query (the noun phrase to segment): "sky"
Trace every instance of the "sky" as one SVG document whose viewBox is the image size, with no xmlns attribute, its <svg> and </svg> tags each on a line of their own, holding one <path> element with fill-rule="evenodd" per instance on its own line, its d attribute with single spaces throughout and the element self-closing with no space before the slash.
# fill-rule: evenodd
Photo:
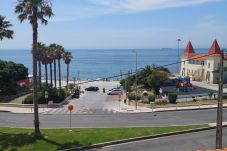
<svg viewBox="0 0 227 151">
<path fill-rule="evenodd" d="M 195 48 L 209 48 L 213 40 L 216 38 L 222 48 L 227 48 L 227 0 L 52 0 L 54 17 L 50 19 L 47 26 L 43 26 L 39 25 L 39 41 L 43 42 L 47 44 L 56 43 L 63 45 L 66 49 L 139 49 L 162 48 L 176 48 L 177 44 L 176 39 L 181 38 L 180 47 L 185 47 L 188 41 L 191 40 Z M 18 20 L 14 10 L 17 0 L 0 0 L 0 14 L 6 17 L 13 25 L 12 29 L 15 31 L 14 40 L 6 40 L 0 41 L 0 49 L 31 49 L 32 43 L 32 29 L 30 24 L 26 21 L 21 24 Z"/>
</svg>

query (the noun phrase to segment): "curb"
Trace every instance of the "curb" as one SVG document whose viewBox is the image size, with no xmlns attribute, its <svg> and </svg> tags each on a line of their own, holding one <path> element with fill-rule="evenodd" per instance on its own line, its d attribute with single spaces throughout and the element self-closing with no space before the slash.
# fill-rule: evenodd
<svg viewBox="0 0 227 151">
<path fill-rule="evenodd" d="M 153 112 L 166 112 L 177 111 L 181 111 L 194 110 L 204 110 L 213 109 L 217 109 L 217 107 L 209 107 L 205 108 L 193 108 L 183 109 L 169 110 L 155 111 Z M 227 106 L 226 106 L 222 108 L 227 108 Z"/>
<path fill-rule="evenodd" d="M 115 145 L 119 144 L 132 142 L 144 140 L 158 138 L 170 136 L 174 136 L 175 135 L 191 133 L 203 131 L 215 129 L 217 127 L 215 126 L 211 126 L 209 127 L 201 128 L 189 130 L 182 131 L 176 132 L 167 133 L 155 135 L 151 135 L 147 136 L 133 138 L 120 140 L 108 142 L 96 144 L 88 146 L 72 148 L 63 150 L 59 150 L 62 151 L 78 151 L 92 149 L 97 148 L 101 148 L 106 146 Z M 223 125 L 223 127 L 227 127 L 227 125 Z"/>
<path fill-rule="evenodd" d="M 117 112 L 119 113 L 123 113 L 121 114 L 127 113 L 131 113 L 135 114 L 140 113 L 151 113 L 165 112 L 171 112 L 184 111 L 188 111 L 193 110 L 191 111 L 196 110 L 206 110 L 213 109 L 217 109 L 217 107 L 208 107 L 206 108 L 193 108 L 179 109 L 167 110 L 163 110 L 155 111 L 155 110 L 152 112 L 153 111 L 149 111 L 141 112 L 143 111 L 139 112 L 141 111 L 135 112 Z M 227 106 L 223 106 L 223 108 L 227 108 Z M 158 109 L 157 107 L 156 109 Z"/>
</svg>

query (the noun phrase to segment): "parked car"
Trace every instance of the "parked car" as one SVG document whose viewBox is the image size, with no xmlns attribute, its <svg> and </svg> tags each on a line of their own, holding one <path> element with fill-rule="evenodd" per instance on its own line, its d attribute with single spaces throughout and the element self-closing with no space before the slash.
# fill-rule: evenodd
<svg viewBox="0 0 227 151">
<path fill-rule="evenodd" d="M 120 89 L 113 89 L 113 90 L 108 92 L 107 94 L 110 95 L 117 95 L 122 93 Z"/>
<path fill-rule="evenodd" d="M 99 88 L 94 86 L 90 86 L 92 87 L 85 88 L 85 91 L 95 91 L 95 92 L 99 90 Z"/>
<path fill-rule="evenodd" d="M 79 89 L 75 89 L 74 94 L 71 96 L 72 100 L 74 98 L 79 98 L 80 96 L 80 90 Z"/>
<path fill-rule="evenodd" d="M 121 88 L 119 87 L 115 88 L 113 88 L 109 90 L 109 92 L 112 91 L 116 90 L 120 90 L 121 92 Z"/>
</svg>

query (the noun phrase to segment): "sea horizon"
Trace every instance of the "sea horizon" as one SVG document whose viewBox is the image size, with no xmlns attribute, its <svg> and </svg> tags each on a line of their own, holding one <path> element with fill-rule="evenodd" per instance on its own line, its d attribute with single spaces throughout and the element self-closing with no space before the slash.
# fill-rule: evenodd
<svg viewBox="0 0 227 151">
<path fill-rule="evenodd" d="M 69 74 L 70 79 L 80 76 L 80 79 L 84 80 L 89 79 L 105 78 L 122 74 L 135 71 L 136 57 L 135 53 L 133 53 L 133 50 L 136 50 L 138 54 L 138 69 L 146 66 L 147 65 L 152 65 L 154 64 L 159 66 L 163 66 L 169 64 L 174 63 L 178 61 L 178 49 L 174 48 L 161 48 L 157 49 L 153 48 L 154 49 L 69 49 L 72 53 L 73 58 L 70 64 L 70 76 Z M 27 49 L 0 49 L 0 60 L 11 61 L 18 63 L 24 64 L 28 69 L 29 74 L 32 74 L 32 59 L 31 50 Z M 66 76 L 66 66 L 63 60 L 61 61 L 62 73 L 62 78 Z M 198 48 L 194 50 L 198 53 L 207 53 L 209 48 Z M 179 66 L 174 65 L 166 67 L 172 72 L 176 72 Z M 184 49 L 180 48 L 179 51 L 179 60 L 181 57 Z M 44 76 L 44 66 L 42 66 L 42 76 Z M 49 75 L 49 68 L 48 73 Z"/>
</svg>

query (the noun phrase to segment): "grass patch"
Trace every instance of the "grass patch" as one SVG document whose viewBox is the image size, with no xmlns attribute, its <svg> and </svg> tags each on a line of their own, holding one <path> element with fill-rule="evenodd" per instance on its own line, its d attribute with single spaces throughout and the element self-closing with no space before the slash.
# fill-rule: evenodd
<svg viewBox="0 0 227 151">
<path fill-rule="evenodd" d="M 87 128 L 81 129 L 83 128 L 78 128 L 72 129 L 72 132 L 69 132 L 69 129 L 41 129 L 42 137 L 38 139 L 34 138 L 33 129 L 11 128 L 0 128 L 0 150 L 4 150 L 17 151 L 21 150 L 30 151 L 30 150 L 34 151 L 38 151 L 43 150 L 48 151 L 66 149 L 68 148 L 85 146 L 94 144 L 99 143 L 111 141 L 137 137 L 144 136 L 161 134 L 166 133 L 186 130 L 205 127 L 210 127 L 206 124 L 202 125 L 198 125 L 180 126 L 158 127 L 154 127 L 132 128 Z"/>
</svg>

